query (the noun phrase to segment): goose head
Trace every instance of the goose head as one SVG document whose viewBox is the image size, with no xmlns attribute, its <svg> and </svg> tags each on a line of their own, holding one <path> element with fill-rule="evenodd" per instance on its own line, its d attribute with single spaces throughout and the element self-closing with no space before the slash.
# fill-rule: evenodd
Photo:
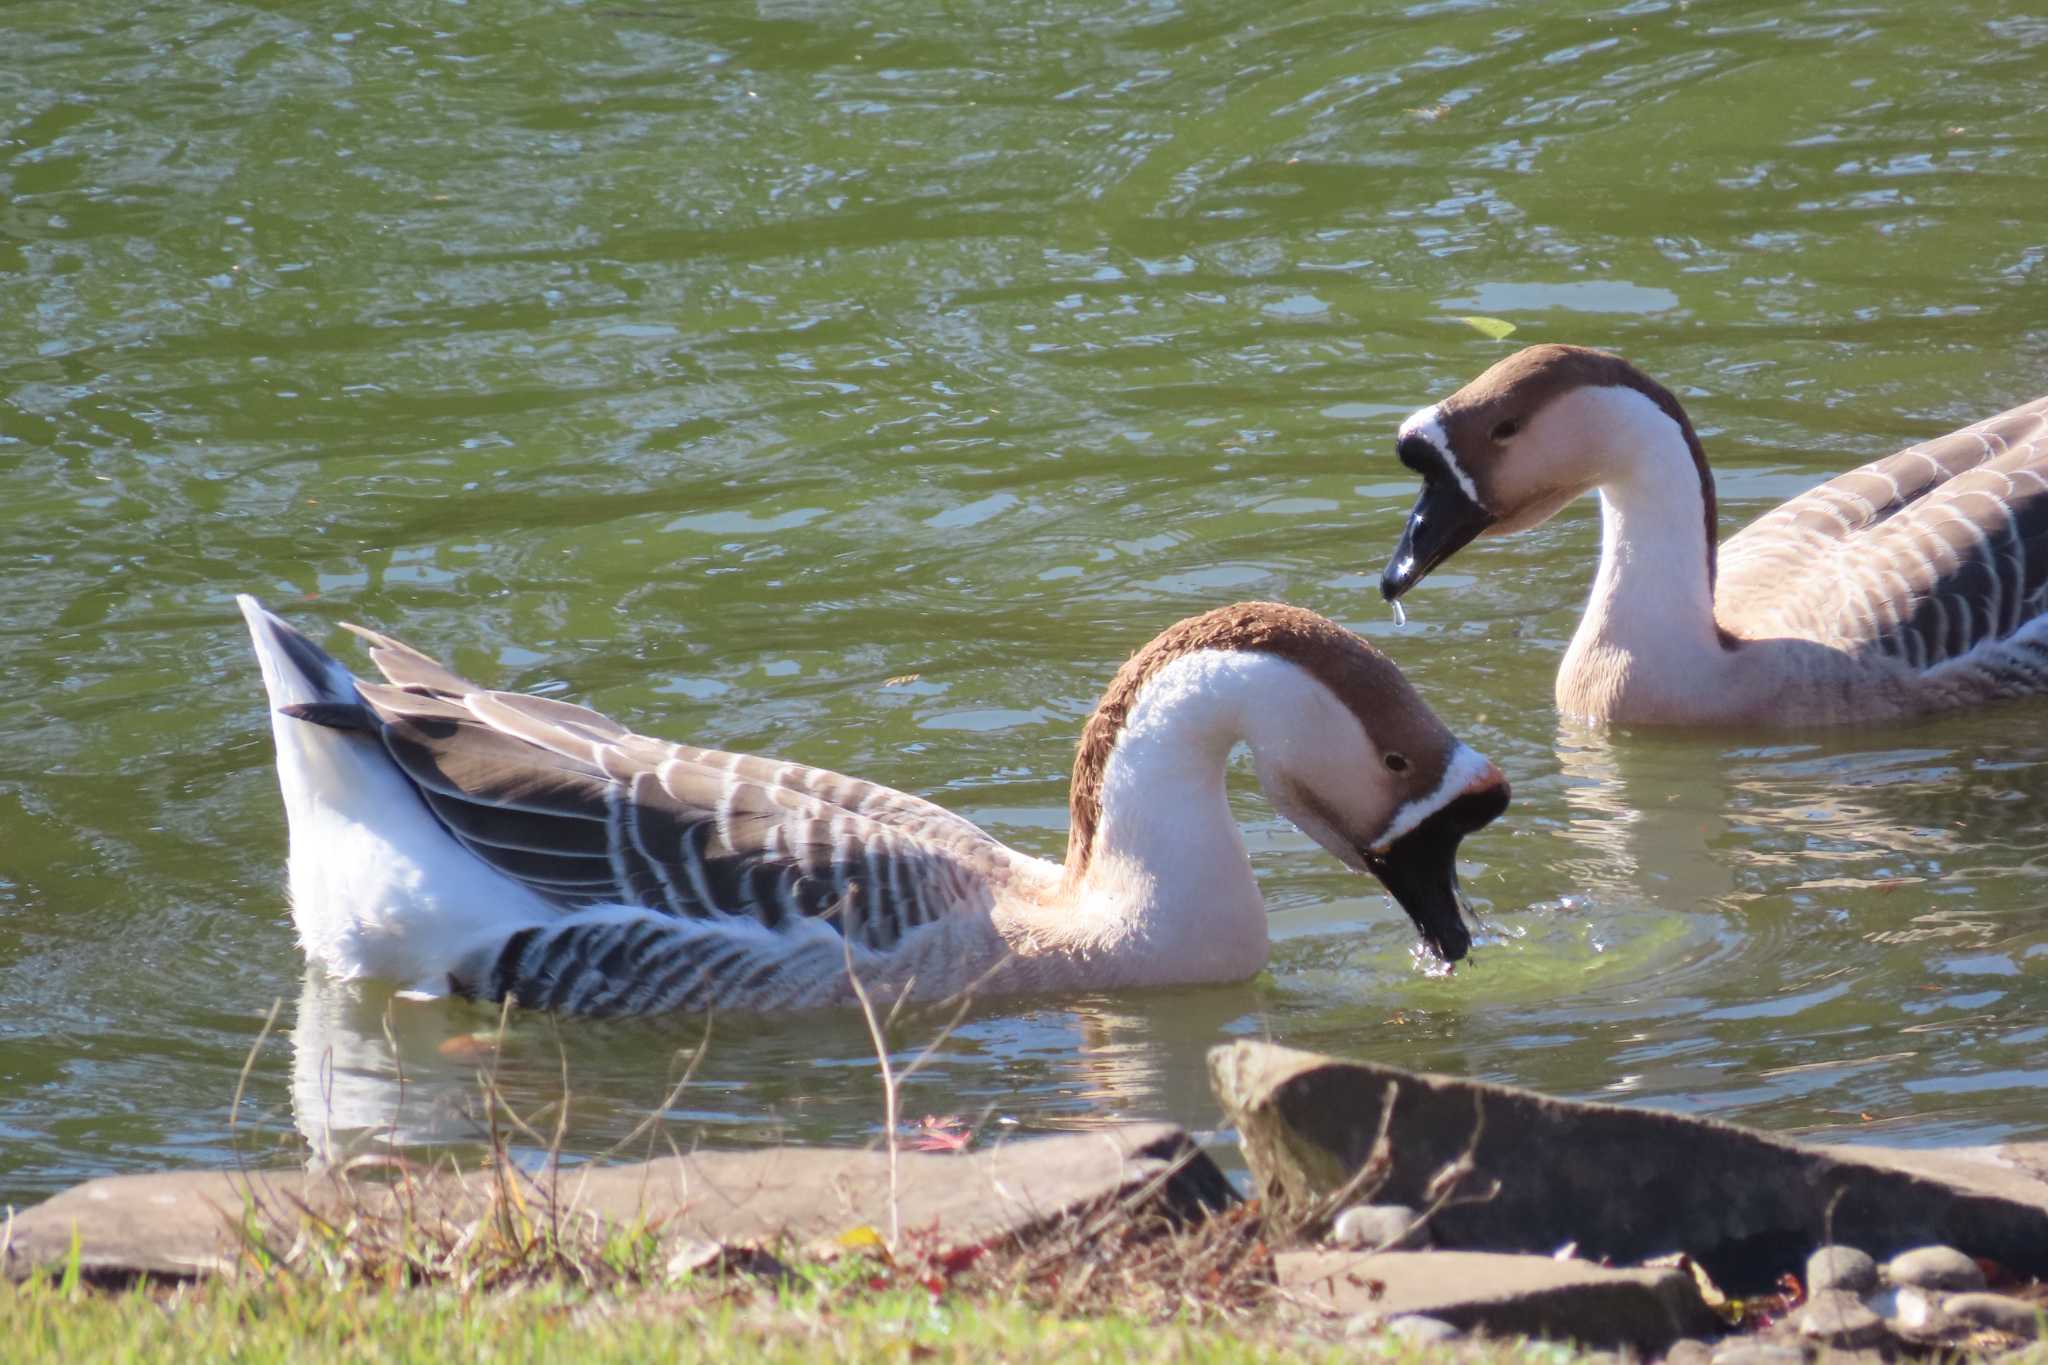
<svg viewBox="0 0 2048 1365">
<path fill-rule="evenodd" d="M 1691 450 L 1707 500 L 1708 544 L 1714 543 L 1711 484 L 1697 438 L 1678 401 L 1623 358 L 1581 346 L 1543 345 L 1527 348 L 1497 363 L 1448 398 L 1413 413 L 1399 428 L 1396 451 L 1400 462 L 1421 477 L 1423 486 L 1381 579 L 1382 596 L 1392 602 L 1477 536 L 1509 534 L 1539 525 L 1582 494 L 1625 474 L 1639 450 L 1676 436 Z"/>
<path fill-rule="evenodd" d="M 1384 654 L 1359 637 L 1312 612 L 1273 603 L 1242 603 L 1181 622 L 1127 662 L 1085 729 L 1076 770 L 1072 856 L 1095 844 L 1104 784 L 1115 786 L 1121 756 L 1132 773 L 1147 739 L 1209 709 L 1208 719 L 1190 722 L 1217 758 L 1240 741 L 1249 749 L 1258 782 L 1274 808 L 1349 868 L 1375 877 L 1415 923 L 1426 945 L 1445 961 L 1458 961 L 1471 946 L 1454 864 L 1461 839 L 1499 817 L 1508 804 L 1509 786 L 1497 767 L 1455 737 Z"/>
<path fill-rule="evenodd" d="M 1370 697 L 1340 678 L 1311 694 L 1307 707 L 1286 712 L 1264 707 L 1256 711 L 1246 734 L 1257 779 L 1275 809 L 1346 866 L 1375 877 L 1413 921 L 1426 947 L 1447 963 L 1464 958 L 1471 943 L 1455 866 L 1460 841 L 1504 813 L 1510 787 L 1498 768 L 1449 732 L 1382 655 L 1374 651 L 1343 671 L 1355 674 L 1377 672 L 1381 664 L 1400 688 L 1378 680 Z"/>
</svg>

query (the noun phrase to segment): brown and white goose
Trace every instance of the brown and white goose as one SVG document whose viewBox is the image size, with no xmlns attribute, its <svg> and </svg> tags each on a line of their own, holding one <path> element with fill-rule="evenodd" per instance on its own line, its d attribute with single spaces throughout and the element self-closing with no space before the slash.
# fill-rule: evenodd
<svg viewBox="0 0 2048 1365">
<path fill-rule="evenodd" d="M 1846 473 L 1781 505 L 1717 547 L 1715 489 L 1700 443 L 1679 401 L 1623 358 L 1586 348 L 1543 344 L 1508 357 L 1445 400 L 1414 413 L 1399 428 L 1398 458 L 1423 478 L 1423 488 L 1381 582 L 1391 602 L 1478 534 L 1503 534 L 1536 526 L 1589 489 L 1600 493 L 1604 537 L 1592 594 L 1560 669 L 1555 692 L 1559 710 L 1601 722 L 1796 725 L 1889 719 L 2048 690 L 2048 397 Z"/>
<path fill-rule="evenodd" d="M 1063 866 L 1017 852 L 940 807 L 882 786 L 802 765 L 658 742 L 577 705 L 479 688 L 397 641 L 359 628 L 387 682 L 362 682 L 308 639 L 245 595 L 239 599 L 263 669 L 290 832 L 289 878 L 294 919 L 307 956 L 337 976 L 390 979 L 410 988 L 600 1016 L 714 1007 L 764 1011 L 848 1001 L 848 960 L 866 985 L 890 994 L 1057 991 L 1243 979 L 1267 961 L 1266 913 L 1224 791 L 1228 756 L 1242 742 L 1273 805 L 1348 866 L 1376 875 L 1446 961 L 1469 948 L 1453 864 L 1459 840 L 1501 814 L 1509 793 L 1500 771 L 1449 733 L 1385 655 L 1322 617 L 1278 604 L 1244 603 L 1179 622 L 1126 662 L 1084 727 L 1074 772 L 1069 849 Z"/>
</svg>

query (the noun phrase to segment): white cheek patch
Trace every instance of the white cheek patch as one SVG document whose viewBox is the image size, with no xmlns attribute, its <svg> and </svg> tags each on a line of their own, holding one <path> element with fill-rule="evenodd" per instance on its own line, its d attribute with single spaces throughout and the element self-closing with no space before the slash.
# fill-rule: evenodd
<svg viewBox="0 0 2048 1365">
<path fill-rule="evenodd" d="M 1441 423 L 1438 405 L 1432 404 L 1413 413 L 1401 425 L 1397 434 L 1399 441 L 1418 436 L 1432 444 L 1461 491 L 1474 506 L 1484 508 L 1485 504 L 1480 499 L 1473 481 L 1455 460 L 1447 434 Z"/>
<path fill-rule="evenodd" d="M 1373 846 L 1374 853 L 1384 853 L 1390 845 L 1454 799 L 1486 773 L 1490 765 L 1485 757 L 1459 741 L 1439 786 L 1428 795 L 1399 806 L 1387 827 Z"/>
<path fill-rule="evenodd" d="M 1397 433 L 1399 440 L 1420 434 L 1428 439 L 1441 450 L 1448 442 L 1440 422 L 1438 405 L 1432 404 L 1416 411 L 1403 421 Z"/>
</svg>

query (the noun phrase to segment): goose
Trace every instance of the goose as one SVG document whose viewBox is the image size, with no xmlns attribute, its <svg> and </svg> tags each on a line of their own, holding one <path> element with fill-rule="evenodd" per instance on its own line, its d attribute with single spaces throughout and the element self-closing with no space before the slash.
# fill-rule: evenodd
<svg viewBox="0 0 2048 1365">
<path fill-rule="evenodd" d="M 1065 862 L 1026 856 L 942 807 L 874 783 L 799 764 L 662 742 L 562 700 L 482 689 L 396 639 L 353 625 L 386 681 L 366 682 L 248 595 L 238 598 L 263 673 L 289 833 L 288 880 L 293 918 L 305 955 L 332 975 L 393 981 L 405 990 L 596 1016 L 711 1009 L 763 1012 L 848 1003 L 855 971 L 866 989 L 906 997 L 1094 990 L 1245 979 L 1267 962 L 1265 909 L 1225 794 L 1226 761 L 1242 741 L 1271 804 L 1349 867 L 1377 876 L 1446 963 L 1470 947 L 1454 865 L 1459 841 L 1503 813 L 1510 791 L 1498 767 L 1455 738 L 1383 653 L 1316 613 L 1272 603 L 1241 603 L 1181 621 L 1134 654 L 1084 725 L 1074 769 Z"/>
<path fill-rule="evenodd" d="M 1449 397 L 1411 414 L 1398 429 L 1397 457 L 1424 482 L 1380 585 L 1391 603 L 1478 534 L 1508 534 L 1539 525 L 1589 489 L 1599 491 L 1604 535 L 1591 596 L 1556 677 L 1558 710 L 1601 724 L 1784 726 L 1884 721 L 2048 690 L 2048 397 L 2036 400 L 1841 475 L 1777 507 L 1717 547 L 1715 488 L 1699 438 L 1679 400 L 1623 357 L 1585 347 L 1540 344 L 1505 358 Z"/>
</svg>

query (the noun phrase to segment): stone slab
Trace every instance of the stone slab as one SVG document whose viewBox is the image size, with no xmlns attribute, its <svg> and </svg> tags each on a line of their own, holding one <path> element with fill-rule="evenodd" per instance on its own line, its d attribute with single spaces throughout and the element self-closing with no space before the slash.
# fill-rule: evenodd
<svg viewBox="0 0 2048 1365">
<path fill-rule="evenodd" d="M 1440 1247 L 1546 1253 L 1571 1242 L 1582 1256 L 1630 1265 L 1673 1251 L 1689 1252 L 1730 1293 L 1763 1289 L 1829 1241 L 1884 1255 L 1939 1241 L 2029 1274 L 2048 1276 L 2048 1143 L 1942 1152 L 1805 1146 L 1723 1123 L 1651 1110 L 1563 1100 L 1516 1088 L 1321 1056 L 1261 1043 L 1237 1042 L 1210 1051 L 1210 1078 L 1227 1117 L 1235 1125 L 1260 1192 L 1283 1219 L 1344 1183 L 1369 1158 L 1388 1086 L 1394 1087 L 1391 1178 L 1371 1199 L 1424 1207 L 1427 1182 L 1477 1138 L 1470 1189 L 1498 1180 L 1496 1197 L 1439 1209 L 1430 1229 Z"/>
<path fill-rule="evenodd" d="M 233 1268 L 242 1254 L 245 1224 L 287 1245 L 306 1216 L 329 1218 L 352 1203 L 378 1215 L 392 1212 L 401 1194 L 389 1186 L 300 1171 L 168 1173 L 106 1177 L 69 1189 L 15 1216 L 1 1269 L 10 1279 L 66 1264 L 76 1232 L 82 1272 L 100 1281 L 145 1276 L 197 1277 Z M 888 1159 L 884 1152 L 788 1147 L 750 1151 L 708 1151 L 625 1166 L 566 1168 L 556 1176 L 515 1175 L 535 1216 L 593 1217 L 618 1227 L 640 1218 L 669 1242 L 817 1244 L 864 1226 L 886 1234 L 891 1223 Z M 900 1153 L 898 1218 L 905 1233 L 928 1231 L 943 1246 L 971 1245 L 1032 1232 L 1054 1221 L 1116 1201 L 1182 1218 L 1235 1201 L 1229 1181 L 1178 1126 L 1138 1123 L 1094 1132 L 1014 1141 L 973 1154 Z M 446 1176 L 418 1182 L 403 1194 L 415 1219 L 465 1222 L 486 1206 L 491 1176 Z"/>
<path fill-rule="evenodd" d="M 1705 1304 L 1691 1275 L 1678 1270 L 1612 1270 L 1577 1259 L 1458 1251 L 1377 1252 L 1323 1249 L 1278 1253 L 1275 1266 L 1279 1285 L 1334 1312 L 1383 1319 L 1419 1314 L 1470 1331 L 1572 1340 L 1591 1347 L 1629 1347 L 1646 1354 L 1656 1354 L 1683 1337 L 1711 1332 L 1722 1326 Z"/>
</svg>

